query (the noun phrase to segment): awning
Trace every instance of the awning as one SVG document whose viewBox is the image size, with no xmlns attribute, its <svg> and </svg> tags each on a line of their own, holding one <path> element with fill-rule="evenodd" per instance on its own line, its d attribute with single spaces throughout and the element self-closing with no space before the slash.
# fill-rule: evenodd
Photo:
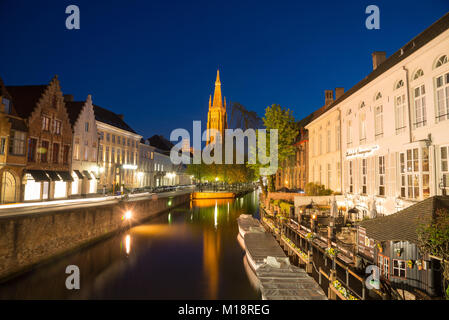
<svg viewBox="0 0 449 320">
<path fill-rule="evenodd" d="M 83 170 L 83 173 L 85 177 L 89 180 L 93 179 L 92 178 L 87 170 Z"/>
<path fill-rule="evenodd" d="M 62 179 L 62 180 L 67 182 L 68 181 L 74 181 L 73 177 L 71 176 L 69 171 L 57 171 L 57 172 Z"/>
<path fill-rule="evenodd" d="M 84 177 L 79 170 L 74 170 L 75 174 L 77 175 L 79 179 L 83 179 Z"/>
<path fill-rule="evenodd" d="M 50 180 L 46 173 L 42 170 L 25 170 L 25 172 L 30 174 L 36 182 L 49 181 L 51 181 Z"/>
<path fill-rule="evenodd" d="M 62 180 L 60 178 L 56 172 L 57 171 L 45 171 L 52 181 L 58 181 Z"/>
<path fill-rule="evenodd" d="M 101 178 L 98 176 L 100 175 L 98 175 L 93 171 L 89 172 L 93 175 L 92 176 L 96 178 L 97 179 Z"/>
</svg>

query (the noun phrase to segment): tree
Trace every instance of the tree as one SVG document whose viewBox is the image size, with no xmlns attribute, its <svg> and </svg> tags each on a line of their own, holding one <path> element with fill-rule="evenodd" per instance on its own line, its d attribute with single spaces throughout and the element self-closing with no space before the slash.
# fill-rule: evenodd
<svg viewBox="0 0 449 320">
<path fill-rule="evenodd" d="M 441 267 L 442 271 L 444 288 L 449 288 L 448 284 L 449 282 L 449 210 L 445 208 L 446 209 L 437 209 L 433 220 L 429 223 L 423 224 L 418 227 L 418 232 L 419 246 L 422 253 L 429 254 L 441 259 Z M 446 299 L 449 300 L 448 291 L 446 291 Z"/>
<path fill-rule="evenodd" d="M 284 164 L 286 159 L 295 153 L 294 143 L 299 131 L 293 115 L 292 114 L 291 110 L 284 108 L 277 104 L 274 104 L 266 108 L 264 117 L 262 119 L 268 135 L 270 134 L 271 130 L 277 129 L 278 133 L 278 169 L 281 169 Z M 271 191 L 274 189 L 274 182 L 275 174 L 268 176 L 268 190 Z M 255 165 L 249 165 L 257 172 L 263 166 L 258 163 Z M 266 195 L 266 191 L 263 187 L 262 182 L 262 176 L 259 180 L 265 195 Z M 267 136 L 267 145 L 269 145 L 270 138 Z M 271 154 L 272 148 L 267 146 Z M 250 152 L 255 152 L 255 150 L 250 150 Z"/>
</svg>

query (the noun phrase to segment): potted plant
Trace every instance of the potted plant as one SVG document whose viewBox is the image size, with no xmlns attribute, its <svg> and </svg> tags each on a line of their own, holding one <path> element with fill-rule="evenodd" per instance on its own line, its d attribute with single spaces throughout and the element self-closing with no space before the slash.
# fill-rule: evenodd
<svg viewBox="0 0 449 320">
<path fill-rule="evenodd" d="M 377 247 L 379 252 L 383 252 L 383 248 L 381 244 L 382 243 L 377 243 Z"/>
<path fill-rule="evenodd" d="M 402 253 L 402 248 L 399 248 L 395 249 L 395 251 L 397 255 L 397 257 L 400 257 Z"/>
<path fill-rule="evenodd" d="M 418 270 L 422 270 L 423 268 L 423 264 L 421 260 L 417 260 L 416 263 L 416 264 L 418 268 Z"/>
<path fill-rule="evenodd" d="M 413 260 L 408 260 L 407 262 L 407 266 L 411 269 L 412 269 L 414 264 Z"/>
</svg>

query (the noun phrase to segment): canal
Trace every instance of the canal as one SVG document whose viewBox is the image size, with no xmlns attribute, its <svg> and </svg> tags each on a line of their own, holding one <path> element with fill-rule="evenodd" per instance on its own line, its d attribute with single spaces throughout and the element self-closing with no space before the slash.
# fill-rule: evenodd
<svg viewBox="0 0 449 320">
<path fill-rule="evenodd" d="M 238 228 L 236 219 L 242 212 L 258 216 L 258 192 L 253 192 L 233 200 L 198 200 L 164 213 L 130 229 L 31 271 L 0 285 L 0 299 L 260 299 L 260 293 L 252 287 L 245 271 L 243 260 L 244 252 L 237 242 Z M 80 271 L 80 290 L 66 290 L 65 281 L 68 276 L 65 272 L 67 265 L 77 265 Z"/>
</svg>

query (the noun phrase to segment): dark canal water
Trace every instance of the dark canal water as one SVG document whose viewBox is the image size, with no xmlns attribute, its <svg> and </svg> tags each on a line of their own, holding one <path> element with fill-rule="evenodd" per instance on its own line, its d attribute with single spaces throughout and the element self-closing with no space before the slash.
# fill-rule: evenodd
<svg viewBox="0 0 449 320">
<path fill-rule="evenodd" d="M 243 258 L 244 253 L 237 241 L 238 228 L 236 218 L 244 212 L 258 216 L 258 194 L 254 192 L 234 200 L 200 200 L 160 215 L 144 223 L 89 247 L 25 274 L 6 283 L 0 284 L 0 299 L 260 299 L 260 293 L 251 286 L 244 268 Z M 79 267 L 81 276 L 80 290 L 67 290 L 65 286 L 66 277 L 65 270 L 68 265 L 75 265 Z"/>
</svg>

